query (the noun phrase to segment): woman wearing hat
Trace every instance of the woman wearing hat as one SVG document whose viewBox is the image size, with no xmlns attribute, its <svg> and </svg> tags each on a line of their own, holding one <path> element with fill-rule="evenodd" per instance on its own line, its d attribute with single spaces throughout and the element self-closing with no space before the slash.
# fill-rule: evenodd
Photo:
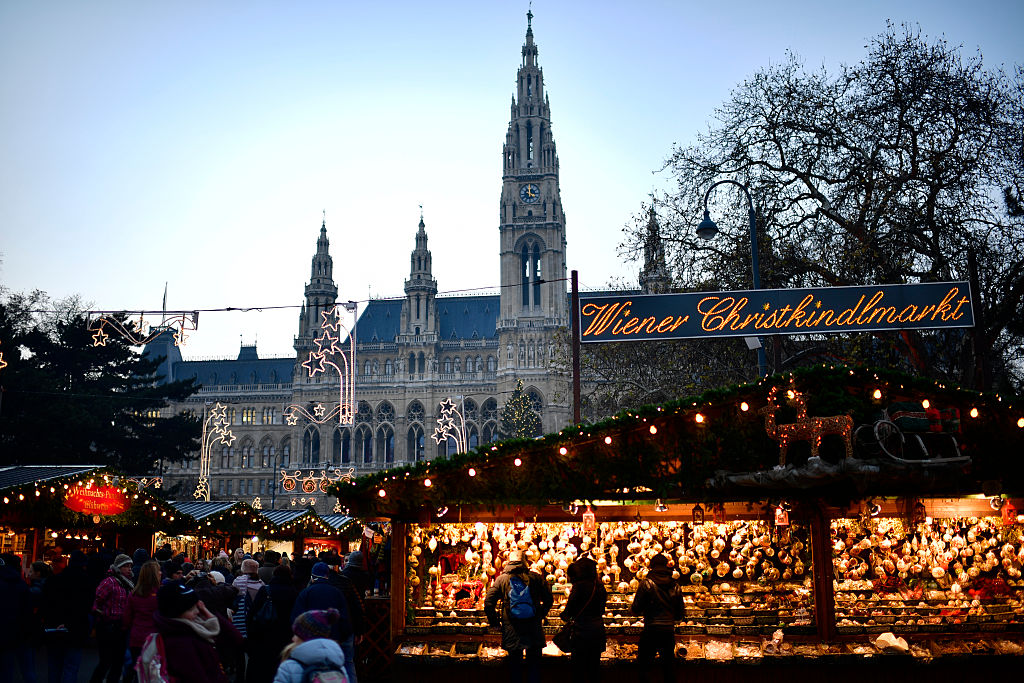
<svg viewBox="0 0 1024 683">
<path fill-rule="evenodd" d="M 341 615 L 337 609 L 332 608 L 327 610 L 312 610 L 301 613 L 294 621 L 292 627 L 293 636 L 292 641 L 282 652 L 282 662 L 272 683 L 302 683 L 306 678 L 306 674 L 318 671 L 327 671 L 336 672 L 338 680 L 345 682 L 350 680 L 345 671 L 345 656 L 340 646 L 331 637 L 332 626 L 339 620 Z"/>
<path fill-rule="evenodd" d="M 162 638 L 166 656 L 167 672 L 173 680 L 194 683 L 230 683 L 221 665 L 217 648 L 237 649 L 241 643 L 241 636 L 229 621 L 210 612 L 199 599 L 195 590 L 176 582 L 171 582 L 162 586 L 157 593 L 158 611 L 153 620 Z"/>
<path fill-rule="evenodd" d="M 122 622 L 129 595 L 134 589 L 132 578 L 132 558 L 125 554 L 118 554 L 110 568 L 108 574 L 97 586 L 92 610 L 96 620 L 95 624 L 99 661 L 90 679 L 90 683 L 101 683 L 105 678 L 108 683 L 117 683 L 121 676 L 127 644 L 127 632 Z"/>
</svg>

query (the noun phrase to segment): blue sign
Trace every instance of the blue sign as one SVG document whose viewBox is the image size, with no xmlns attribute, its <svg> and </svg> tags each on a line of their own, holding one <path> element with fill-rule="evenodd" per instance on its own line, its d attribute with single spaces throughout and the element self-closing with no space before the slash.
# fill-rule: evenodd
<svg viewBox="0 0 1024 683">
<path fill-rule="evenodd" d="M 811 334 L 912 329 L 974 327 L 970 287 L 964 282 L 847 287 L 761 290 L 650 295 L 580 296 L 581 338 L 582 343 L 616 341 L 765 335 L 770 334 Z"/>
</svg>

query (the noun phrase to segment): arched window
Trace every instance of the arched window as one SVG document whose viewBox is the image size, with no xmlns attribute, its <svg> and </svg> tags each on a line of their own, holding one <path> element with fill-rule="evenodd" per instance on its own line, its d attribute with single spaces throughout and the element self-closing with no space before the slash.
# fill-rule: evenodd
<svg viewBox="0 0 1024 683">
<path fill-rule="evenodd" d="M 385 360 L 384 375 L 389 376 L 393 374 L 393 364 L 391 358 Z"/>
<path fill-rule="evenodd" d="M 410 354 L 408 362 L 408 371 L 410 378 L 414 376 L 416 369 L 416 358 L 415 354 Z"/>
<path fill-rule="evenodd" d="M 281 451 L 280 466 L 288 466 L 290 463 L 291 448 L 290 443 L 290 438 L 285 437 L 281 444 Z"/>
<path fill-rule="evenodd" d="M 425 373 L 425 356 L 423 352 L 419 352 L 417 359 L 417 371 L 420 375 Z"/>
<path fill-rule="evenodd" d="M 538 414 L 542 413 L 543 409 L 543 400 L 538 392 L 534 388 L 527 391 L 527 397 L 530 402 L 531 408 Z"/>
<path fill-rule="evenodd" d="M 370 360 L 366 360 L 364 366 L 364 375 L 367 376 L 371 375 L 371 370 L 372 366 Z"/>
<path fill-rule="evenodd" d="M 303 433 L 302 456 L 302 460 L 303 464 L 318 465 L 320 461 L 320 437 L 319 433 L 313 426 Z"/>
<path fill-rule="evenodd" d="M 373 464 L 373 445 L 372 434 L 369 428 L 365 425 L 360 425 L 356 432 L 355 442 L 357 453 L 359 453 L 362 464 Z"/>
<path fill-rule="evenodd" d="M 260 448 L 260 463 L 263 468 L 272 468 L 276 466 L 275 459 L 275 446 L 268 436 L 261 441 Z"/>
<path fill-rule="evenodd" d="M 425 411 L 423 405 L 418 401 L 414 401 L 409 404 L 406 412 L 407 420 L 409 423 L 416 422 L 422 423 L 424 421 Z"/>
<path fill-rule="evenodd" d="M 485 421 L 496 421 L 498 417 L 497 401 L 493 398 L 488 398 L 483 404 L 481 410 L 481 418 Z"/>
<path fill-rule="evenodd" d="M 333 455 L 334 462 L 344 464 L 351 464 L 351 435 L 349 430 L 346 428 L 335 431 L 335 436 L 340 442 L 340 452 L 336 449 Z"/>
<path fill-rule="evenodd" d="M 415 424 L 409 428 L 407 435 L 406 453 L 410 462 L 417 462 L 425 458 L 425 435 L 422 428 L 419 424 Z"/>
<path fill-rule="evenodd" d="M 255 460 L 254 456 L 255 450 L 255 446 L 251 439 L 246 439 L 240 447 L 241 458 L 239 463 L 241 468 L 250 468 L 254 466 Z"/>
<path fill-rule="evenodd" d="M 220 466 L 221 470 L 230 470 L 232 466 L 232 458 L 234 449 L 229 446 L 222 446 L 221 451 Z"/>
<path fill-rule="evenodd" d="M 478 431 L 475 424 L 469 424 L 467 427 L 467 444 L 469 449 L 475 448 L 480 444 Z"/>
<path fill-rule="evenodd" d="M 489 422 L 484 425 L 482 436 L 484 444 L 494 441 L 496 439 L 497 427 L 495 422 Z"/>
<path fill-rule="evenodd" d="M 468 421 L 476 421 L 478 416 L 477 404 L 471 399 L 466 398 L 463 402 L 462 407 L 465 418 Z"/>
<path fill-rule="evenodd" d="M 393 423 L 395 414 L 394 407 L 388 401 L 382 401 L 377 408 L 377 413 L 376 417 L 378 422 L 389 422 Z"/>
<path fill-rule="evenodd" d="M 384 463 L 389 464 L 394 462 L 394 433 L 390 425 L 385 424 L 380 427 L 377 432 L 377 454 L 382 457 Z"/>
<path fill-rule="evenodd" d="M 331 459 L 333 464 L 340 464 L 341 446 L 341 430 L 335 429 L 332 435 Z"/>
<path fill-rule="evenodd" d="M 496 372 L 496 358 L 493 356 L 488 356 L 487 361 L 487 372 Z"/>
<path fill-rule="evenodd" d="M 444 370 L 442 371 L 446 374 L 452 374 L 452 363 L 451 358 L 447 357 L 443 360 L 443 364 Z"/>
<path fill-rule="evenodd" d="M 356 420 L 360 422 L 370 422 L 372 419 L 372 413 L 370 405 L 365 401 L 358 401 L 357 407 Z"/>
</svg>

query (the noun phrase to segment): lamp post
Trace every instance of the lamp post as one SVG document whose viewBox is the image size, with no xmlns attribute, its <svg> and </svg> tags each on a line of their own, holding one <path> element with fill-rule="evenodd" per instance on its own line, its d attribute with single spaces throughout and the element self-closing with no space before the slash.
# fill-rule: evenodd
<svg viewBox="0 0 1024 683">
<path fill-rule="evenodd" d="M 713 239 L 718 233 L 717 225 L 711 220 L 708 209 L 708 199 L 712 190 L 716 187 L 723 184 L 731 184 L 740 188 L 745 194 L 748 204 L 748 211 L 751 245 L 753 280 L 753 290 L 761 290 L 758 255 L 758 240 L 756 230 L 756 217 L 751 196 L 747 187 L 738 181 L 730 179 L 723 179 L 712 184 L 705 193 L 703 201 L 704 215 L 696 230 L 698 237 L 705 240 Z M 767 373 L 767 364 L 762 337 L 757 337 L 759 345 L 757 349 L 759 370 L 759 376 L 764 377 Z"/>
</svg>

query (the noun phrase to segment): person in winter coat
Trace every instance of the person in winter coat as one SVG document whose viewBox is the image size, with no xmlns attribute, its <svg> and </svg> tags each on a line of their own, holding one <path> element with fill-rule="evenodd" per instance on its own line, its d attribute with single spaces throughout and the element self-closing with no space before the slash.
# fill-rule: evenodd
<svg viewBox="0 0 1024 683">
<path fill-rule="evenodd" d="M 344 681 L 349 680 L 345 672 L 346 660 L 341 648 L 330 636 L 333 625 L 341 618 L 338 610 L 330 609 L 325 611 L 315 610 L 302 613 L 294 621 L 292 627 L 293 636 L 292 643 L 287 646 L 282 653 L 281 662 L 272 683 L 305 683 L 308 674 L 315 671 L 340 671 Z"/>
<path fill-rule="evenodd" d="M 127 631 L 122 623 L 129 596 L 134 590 L 134 583 L 131 578 L 132 562 L 131 558 L 124 554 L 118 554 L 115 558 L 107 577 L 102 580 L 96 589 L 93 613 L 96 618 L 95 625 L 99 661 L 90 679 L 90 683 L 100 683 L 105 678 L 108 683 L 117 683 L 121 676 L 127 644 Z"/>
<path fill-rule="evenodd" d="M 338 619 L 332 622 L 331 637 L 338 642 L 346 656 L 346 671 L 351 682 L 356 683 L 354 648 L 354 635 L 348 603 L 341 590 L 329 583 L 330 569 L 326 563 L 320 562 L 313 566 L 311 584 L 299 593 L 292 611 L 292 619 L 297 618 L 300 614 L 312 610 L 321 610 L 336 609 L 339 613 Z"/>
<path fill-rule="evenodd" d="M 137 660 L 147 637 L 156 631 L 154 616 L 157 611 L 157 592 L 160 586 L 161 571 L 159 563 L 153 559 L 144 563 L 140 570 L 138 580 L 133 591 L 128 599 L 123 619 L 124 628 L 128 630 L 128 645 L 133 662 Z M 134 681 L 134 668 L 131 668 L 128 680 Z"/>
<path fill-rule="evenodd" d="M 276 566 L 269 584 L 259 590 L 246 619 L 250 655 L 246 679 L 247 683 L 271 683 L 281 650 L 288 644 L 292 636 L 292 621 L 291 616 L 298 593 L 293 585 L 290 569 L 282 566 Z M 257 617 L 263 613 L 263 609 L 268 601 L 272 603 L 274 611 L 274 621 L 265 624 Z"/>
<path fill-rule="evenodd" d="M 508 652 L 508 665 L 510 669 L 510 680 L 519 681 L 523 679 L 525 658 L 525 671 L 531 683 L 539 682 L 541 653 L 545 643 L 542 622 L 553 604 L 552 593 L 543 577 L 528 570 L 519 551 L 512 551 L 500 574 L 488 590 L 483 603 L 490 627 L 501 627 L 502 640 L 501 647 Z M 522 586 L 528 586 L 533 615 L 523 618 L 516 615 L 520 606 L 512 604 Z M 498 601 L 502 603 L 500 618 L 497 609 Z"/>
<path fill-rule="evenodd" d="M 41 609 L 48 668 L 48 679 L 50 683 L 78 683 L 83 651 L 89 637 L 90 628 L 89 617 L 94 597 L 94 586 L 87 572 L 87 558 L 81 551 L 76 550 L 71 553 L 67 567 L 44 583 Z"/>
<path fill-rule="evenodd" d="M 200 575 L 188 583 L 196 590 L 204 604 L 211 612 L 229 618 L 228 610 L 233 608 L 239 591 L 233 586 L 225 583 L 225 578 L 222 572 L 213 569 L 204 577 Z"/>
<path fill-rule="evenodd" d="M 133 559 L 132 570 L 133 579 L 137 584 L 142 566 L 151 559 L 147 550 L 139 548 L 134 551 L 132 558 Z"/>
<path fill-rule="evenodd" d="M 162 639 L 166 658 L 167 673 L 175 680 L 193 683 L 230 683 L 222 667 L 216 650 L 222 648 L 239 648 L 242 639 L 230 622 L 209 612 L 199 599 L 196 591 L 176 582 L 163 584 L 157 593 L 158 611 L 154 618 L 157 629 Z"/>
<path fill-rule="evenodd" d="M 353 551 L 348 556 L 342 574 L 351 580 L 360 596 L 365 597 L 367 593 L 372 587 L 372 579 L 366 568 L 366 564 L 363 553 L 359 551 Z"/>
<path fill-rule="evenodd" d="M 258 592 L 265 585 L 258 577 L 259 563 L 250 558 L 243 558 L 239 567 L 240 572 L 231 585 L 237 590 L 237 597 L 232 607 L 233 612 L 231 622 L 243 637 L 244 646 L 239 652 L 232 667 L 235 674 L 235 682 L 242 683 L 245 679 L 245 672 L 246 666 L 245 655 L 249 650 L 249 645 L 247 637 L 246 616 Z"/>
<path fill-rule="evenodd" d="M 585 682 L 590 683 L 600 680 L 600 657 L 606 646 L 606 637 L 603 616 L 607 599 L 607 593 L 602 583 L 598 580 L 597 565 L 592 559 L 585 557 L 569 565 L 567 573 L 572 589 L 561 614 L 562 621 L 574 620 L 571 642 L 571 661 L 572 681 L 581 683 Z"/>
<path fill-rule="evenodd" d="M 0 668 L 0 680 L 4 679 L 5 672 L 13 681 L 13 672 L 20 667 L 23 676 L 28 676 L 27 680 L 35 681 L 34 649 L 28 638 L 28 627 L 32 619 L 32 609 L 29 588 L 22 575 L 20 559 L 16 555 L 6 554 L 0 560 L 0 605 L 3 605 L 4 615 L 0 620 Z"/>
<path fill-rule="evenodd" d="M 669 568 L 668 556 L 659 553 L 650 559 L 648 573 L 639 586 L 631 606 L 631 613 L 643 616 L 644 624 L 638 647 L 638 658 L 641 681 L 647 681 L 656 656 L 660 659 L 664 682 L 675 681 L 675 648 L 674 625 L 682 618 L 684 611 L 683 595 Z"/>
</svg>

